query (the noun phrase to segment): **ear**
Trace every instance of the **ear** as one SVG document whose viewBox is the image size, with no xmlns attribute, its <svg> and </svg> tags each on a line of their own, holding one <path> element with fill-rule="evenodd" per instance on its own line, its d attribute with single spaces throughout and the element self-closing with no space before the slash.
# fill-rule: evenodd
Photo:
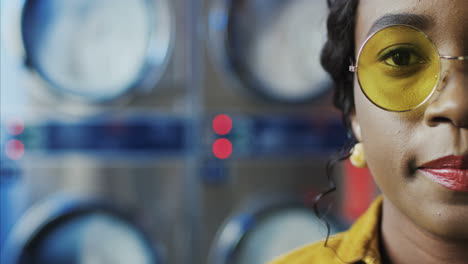
<svg viewBox="0 0 468 264">
<path fill-rule="evenodd" d="M 359 142 L 362 142 L 361 128 L 356 115 L 356 110 L 353 110 L 350 116 L 352 130 L 354 134 L 354 135 Z"/>
</svg>

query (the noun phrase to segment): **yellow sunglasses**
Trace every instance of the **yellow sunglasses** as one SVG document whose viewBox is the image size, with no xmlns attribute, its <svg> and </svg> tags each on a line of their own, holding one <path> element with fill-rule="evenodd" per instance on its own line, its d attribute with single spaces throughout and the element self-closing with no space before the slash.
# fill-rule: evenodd
<svg viewBox="0 0 468 264">
<path fill-rule="evenodd" d="M 468 60 L 468 56 L 444 56 L 440 55 L 435 45 L 425 33 L 414 27 L 407 25 L 393 25 L 381 29 L 369 36 L 361 47 L 357 58 L 356 65 L 350 65 L 349 70 L 357 74 L 359 84 L 364 94 L 374 105 L 388 111 L 403 112 L 412 110 L 424 104 L 432 95 L 435 91 L 441 78 L 441 60 L 456 60 L 461 61 Z"/>
</svg>

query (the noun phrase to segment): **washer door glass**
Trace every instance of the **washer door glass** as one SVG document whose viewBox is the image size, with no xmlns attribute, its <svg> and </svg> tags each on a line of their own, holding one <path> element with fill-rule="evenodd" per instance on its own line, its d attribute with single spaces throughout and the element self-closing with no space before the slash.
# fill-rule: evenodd
<svg viewBox="0 0 468 264">
<path fill-rule="evenodd" d="M 56 89 L 60 91 L 94 100 L 101 100 L 112 99 L 121 95 L 132 87 L 138 84 L 144 69 L 152 34 L 156 32 L 167 34 L 167 29 L 158 27 L 168 27 L 169 23 L 161 25 L 154 25 L 157 20 L 152 17 L 159 15 L 153 2 L 146 0 L 45 0 L 31 0 L 26 2 L 23 12 L 22 25 L 23 39 L 29 63 L 45 79 Z M 170 43 L 160 43 L 166 54 Z"/>
<path fill-rule="evenodd" d="M 229 8 L 225 34 L 227 35 L 226 52 L 234 72 L 244 85 L 259 92 L 263 95 L 280 101 L 293 102 L 304 101 L 320 94 L 329 87 L 329 80 L 327 75 L 320 65 L 320 52 L 326 39 L 326 20 L 327 10 L 326 1 L 296 0 L 287 1 L 279 0 L 244 0 L 240 1 L 232 1 Z M 218 14 L 219 23 L 213 22 L 212 26 L 218 30 L 224 16 Z"/>
<path fill-rule="evenodd" d="M 310 209 L 293 207 L 289 208 L 285 207 L 280 209 L 274 210 L 256 219 L 254 228 L 246 233 L 238 247 L 234 263 L 239 264 L 249 264 L 266 263 L 283 254 L 300 246 L 325 238 L 327 231 L 325 226 L 314 214 Z M 330 230 L 332 234 L 338 232 L 333 226 Z"/>
<path fill-rule="evenodd" d="M 156 264 L 153 252 L 138 230 L 134 227 L 116 217 L 101 213 L 92 213 L 92 214 L 76 217 L 55 226 L 51 227 L 49 231 L 43 234 L 30 245 L 27 251 L 27 259 L 23 258 L 28 263 L 39 263 L 60 264 L 64 263 L 73 264 L 89 264 L 102 263 L 125 264 L 129 263 L 138 264 Z"/>
</svg>

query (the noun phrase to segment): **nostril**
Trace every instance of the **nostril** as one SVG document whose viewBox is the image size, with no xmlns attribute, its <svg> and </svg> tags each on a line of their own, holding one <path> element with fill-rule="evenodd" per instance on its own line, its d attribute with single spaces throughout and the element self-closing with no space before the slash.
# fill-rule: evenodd
<svg viewBox="0 0 468 264">
<path fill-rule="evenodd" d="M 441 117 L 433 117 L 431 120 L 431 124 L 435 126 L 435 125 L 440 124 L 446 123 L 450 123 L 452 122 L 449 118 Z"/>
</svg>

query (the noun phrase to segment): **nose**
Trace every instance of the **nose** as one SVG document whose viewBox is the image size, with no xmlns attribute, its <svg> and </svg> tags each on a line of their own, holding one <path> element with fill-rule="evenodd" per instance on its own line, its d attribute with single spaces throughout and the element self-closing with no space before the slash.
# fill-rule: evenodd
<svg viewBox="0 0 468 264">
<path fill-rule="evenodd" d="M 433 127 L 443 124 L 450 124 L 458 128 L 468 128 L 468 65 L 467 61 L 459 61 L 451 65 L 453 66 L 447 73 L 441 83 L 435 98 L 427 107 L 424 115 L 424 119 L 427 125 Z"/>
</svg>

